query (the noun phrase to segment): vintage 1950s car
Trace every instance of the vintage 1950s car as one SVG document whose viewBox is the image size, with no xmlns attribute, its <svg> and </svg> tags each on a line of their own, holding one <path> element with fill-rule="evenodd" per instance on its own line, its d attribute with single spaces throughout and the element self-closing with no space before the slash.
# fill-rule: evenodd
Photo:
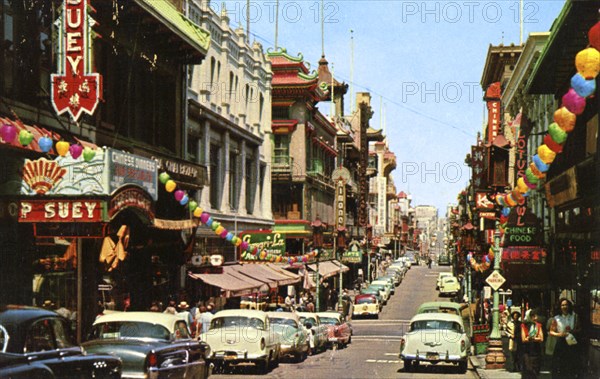
<svg viewBox="0 0 600 379">
<path fill-rule="evenodd" d="M 462 316 L 462 310 L 468 307 L 464 304 L 461 304 L 453 302 L 443 301 L 434 301 L 430 302 L 426 302 L 421 304 L 417 310 L 416 314 L 427 313 L 447 313 Z"/>
<path fill-rule="evenodd" d="M 186 321 L 177 315 L 152 312 L 114 312 L 99 317 L 95 320 L 89 340 L 82 345 L 86 351 L 100 353 L 107 353 L 121 358 L 123 362 L 122 378 L 139 378 L 143 377 L 152 378 L 169 377 L 190 378 L 206 378 L 210 373 L 205 357 L 209 352 L 208 346 L 204 343 L 191 339 Z"/>
<path fill-rule="evenodd" d="M 248 362 L 254 363 L 262 371 L 267 372 L 270 366 L 277 366 L 279 362 L 281 343 L 278 335 L 271 331 L 269 319 L 266 312 L 257 310 L 235 309 L 219 311 L 215 314 L 208 331 L 200 335 L 200 339 L 208 343 L 211 349 L 211 354 L 208 359 L 214 364 L 216 369 L 224 369 L 227 365 Z"/>
<path fill-rule="evenodd" d="M 9 378 L 121 378 L 121 359 L 109 355 L 87 354 L 80 347 L 73 344 L 68 333 L 70 329 L 68 321 L 54 312 L 38 308 L 21 306 L 8 306 L 0 308 L 0 378 Z"/>
<path fill-rule="evenodd" d="M 316 314 L 320 317 L 322 323 L 326 325 L 328 330 L 328 340 L 329 344 L 338 346 L 339 347 L 343 347 L 351 343 L 352 331 L 351 325 L 345 321 L 340 313 L 329 311 L 327 312 L 320 312 Z"/>
<path fill-rule="evenodd" d="M 470 343 L 463 327 L 463 322 L 460 316 L 442 313 L 424 313 L 415 315 L 410 322 L 409 330 L 401 340 L 399 357 L 403 360 L 405 370 L 410 371 L 421 363 L 426 362 L 431 364 L 446 363 L 457 364 L 461 372 L 467 372 L 467 358 L 470 347 Z"/>
<path fill-rule="evenodd" d="M 460 285 L 457 278 L 453 276 L 449 276 L 451 277 L 446 277 L 442 278 L 441 283 L 439 287 L 440 295 L 452 296 L 457 294 L 460 290 Z"/>
<path fill-rule="evenodd" d="M 367 294 L 361 294 L 355 296 L 353 311 L 353 317 L 360 316 L 373 316 L 376 318 L 378 318 L 381 308 L 379 303 L 375 295 Z"/>
<path fill-rule="evenodd" d="M 304 361 L 310 350 L 310 343 L 309 341 L 310 333 L 301 322 L 297 314 L 293 312 L 268 312 L 268 316 L 272 330 L 279 335 L 281 344 L 281 356 L 293 356 L 297 362 Z"/>
<path fill-rule="evenodd" d="M 316 313 L 308 312 L 297 312 L 301 323 L 310 331 L 310 335 L 309 339 L 311 351 L 312 354 L 316 354 L 318 352 L 322 350 L 326 350 L 328 342 L 328 329 L 326 325 L 321 322 L 320 317 Z"/>
</svg>

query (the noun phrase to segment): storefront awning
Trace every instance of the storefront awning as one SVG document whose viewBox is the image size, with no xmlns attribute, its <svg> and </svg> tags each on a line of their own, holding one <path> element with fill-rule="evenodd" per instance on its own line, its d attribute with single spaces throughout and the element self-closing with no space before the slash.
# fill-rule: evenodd
<svg viewBox="0 0 600 379">
<path fill-rule="evenodd" d="M 324 279 L 340 274 L 340 264 L 342 273 L 349 271 L 349 268 L 336 260 L 332 261 L 327 261 L 319 262 L 318 269 L 320 276 Z M 307 266 L 309 269 L 316 272 L 317 270 L 317 263 L 308 265 Z"/>
<path fill-rule="evenodd" d="M 233 270 L 238 272 L 243 275 L 268 283 L 271 288 L 275 287 L 289 285 L 300 281 L 300 276 L 292 273 L 284 274 L 265 264 L 257 263 L 250 263 L 247 264 L 231 266 Z"/>
<path fill-rule="evenodd" d="M 227 292 L 227 297 L 236 296 L 241 296 L 268 290 L 268 286 L 263 282 L 244 276 L 229 266 L 223 266 L 223 273 L 188 273 L 189 277 L 200 280 L 209 285 L 220 288 Z"/>
</svg>

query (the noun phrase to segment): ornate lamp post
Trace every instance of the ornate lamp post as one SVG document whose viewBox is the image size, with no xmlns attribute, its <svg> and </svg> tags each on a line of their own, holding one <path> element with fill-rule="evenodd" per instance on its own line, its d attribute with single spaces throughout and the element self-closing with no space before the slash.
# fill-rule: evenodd
<svg viewBox="0 0 600 379">
<path fill-rule="evenodd" d="M 316 300 L 315 305 L 317 313 L 320 310 L 320 284 L 319 261 L 320 251 L 323 245 L 323 230 L 325 225 L 320 219 L 317 214 L 316 220 L 310 225 L 313 229 L 313 246 L 317 252 L 316 257 Z"/>
<path fill-rule="evenodd" d="M 506 360 L 502 350 L 502 343 L 499 325 L 499 294 L 498 289 L 493 289 L 492 330 L 490 334 L 488 352 L 486 356 L 486 368 L 491 369 L 498 369 L 503 368 Z M 499 274 L 500 268 L 501 253 L 500 248 L 500 238 L 499 221 L 496 221 L 494 237 L 494 243 L 493 247 L 494 255 L 494 260 L 493 275 Z"/>
<path fill-rule="evenodd" d="M 338 227 L 336 231 L 334 231 L 334 252 L 340 264 L 339 280 L 338 297 L 338 303 L 340 307 L 343 305 L 343 301 L 342 296 L 343 290 L 342 255 L 343 250 L 346 248 L 346 240 L 345 235 L 346 227 Z"/>
</svg>

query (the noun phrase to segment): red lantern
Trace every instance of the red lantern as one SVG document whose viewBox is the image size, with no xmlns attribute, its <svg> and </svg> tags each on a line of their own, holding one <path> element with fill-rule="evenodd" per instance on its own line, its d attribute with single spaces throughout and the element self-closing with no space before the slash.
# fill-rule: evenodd
<svg viewBox="0 0 600 379">
<path fill-rule="evenodd" d="M 590 29 L 588 33 L 589 41 L 590 45 L 594 47 L 596 50 L 600 51 L 600 21 L 599 21 L 591 28 Z"/>
</svg>

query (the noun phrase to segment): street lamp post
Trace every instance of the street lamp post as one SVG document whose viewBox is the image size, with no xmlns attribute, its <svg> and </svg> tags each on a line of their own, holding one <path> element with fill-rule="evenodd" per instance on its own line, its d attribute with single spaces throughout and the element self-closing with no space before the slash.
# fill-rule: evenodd
<svg viewBox="0 0 600 379">
<path fill-rule="evenodd" d="M 493 290 L 492 326 L 492 330 L 490 334 L 488 352 L 486 356 L 486 369 L 502 369 L 506 360 L 502 348 L 502 343 L 499 325 L 499 290 Z M 500 250 L 500 238 L 499 221 L 496 221 L 496 226 L 494 236 L 494 244 L 493 248 L 494 254 L 494 264 L 493 271 L 498 274 L 500 270 L 501 251 Z"/>
</svg>

